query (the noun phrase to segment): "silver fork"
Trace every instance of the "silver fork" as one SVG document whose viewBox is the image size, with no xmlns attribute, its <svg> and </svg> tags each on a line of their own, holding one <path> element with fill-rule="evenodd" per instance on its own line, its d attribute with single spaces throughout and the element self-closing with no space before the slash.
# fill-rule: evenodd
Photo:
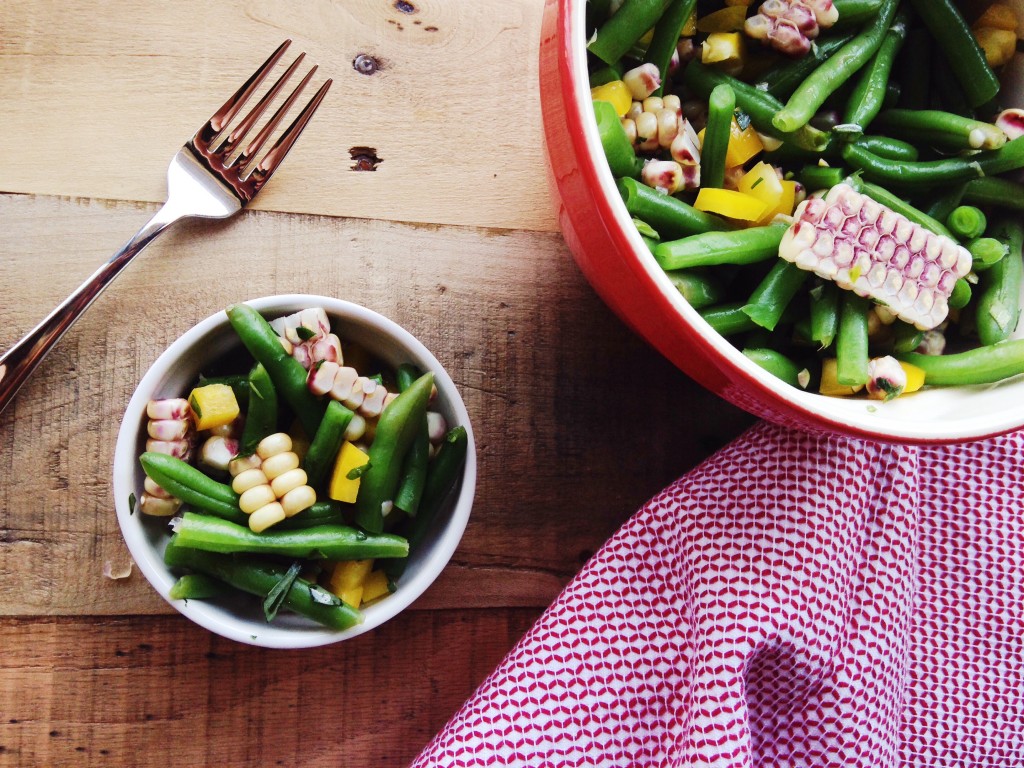
<svg viewBox="0 0 1024 768">
<path fill-rule="evenodd" d="M 166 203 L 125 245 L 31 331 L 0 358 L 0 412 L 6 407 L 39 363 L 70 327 L 137 254 L 173 223 L 189 217 L 227 218 L 241 211 L 258 193 L 277 169 L 318 107 L 332 83 L 330 78 L 323 84 L 263 158 L 252 168 L 253 161 L 317 69 L 315 64 L 265 125 L 236 157 L 232 156 L 306 56 L 302 52 L 240 123 L 224 138 L 226 129 L 284 54 L 291 42 L 287 39 L 270 57 L 173 157 L 168 170 L 168 194 Z"/>
</svg>

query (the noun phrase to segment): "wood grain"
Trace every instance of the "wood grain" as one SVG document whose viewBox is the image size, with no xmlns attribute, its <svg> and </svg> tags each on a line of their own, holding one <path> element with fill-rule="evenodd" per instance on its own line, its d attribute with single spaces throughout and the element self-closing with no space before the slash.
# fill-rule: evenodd
<svg viewBox="0 0 1024 768">
<path fill-rule="evenodd" d="M 186 225 L 151 246 L 73 328 L 0 420 L 5 446 L 0 456 L 0 556 L 0 615 L 55 615 L 149 613 L 169 611 L 138 573 L 121 582 L 102 576 L 104 563 L 124 566 L 128 557 L 116 523 L 110 491 L 112 457 L 120 417 L 137 382 L 162 349 L 195 322 L 238 300 L 279 293 L 317 292 L 356 301 L 391 317 L 421 339 L 448 369 L 463 395 L 478 438 L 479 482 L 474 514 L 449 570 L 417 606 L 422 608 L 546 606 L 595 549 L 649 496 L 750 422 L 750 418 L 706 393 L 658 357 L 611 315 L 580 276 L 559 235 L 543 233 L 399 224 L 374 221 L 252 212 L 229 222 Z M 0 347 L 8 346 L 106 257 L 146 216 L 152 205 L 9 195 L 0 197 L 0 253 L 6 254 L 0 292 L 19 301 L 0 303 Z"/>
<path fill-rule="evenodd" d="M 18 138 L 0 142 L 0 190 L 134 201 L 163 201 L 167 165 L 172 155 L 285 37 L 321 68 L 313 83 L 334 78 L 333 89 L 275 180 L 255 203 L 261 209 L 395 220 L 554 231 L 557 227 L 547 188 L 537 76 L 542 3 L 532 0 L 477 0 L 473 2 L 359 0 L 286 3 L 269 0 L 180 1 L 167 3 L 127 0 L 67 4 L 48 0 L 11 0 L 0 5 L 0 135 Z M 353 172 L 352 147 L 370 147 L 381 160 L 375 172 Z M 374 58 L 380 66 L 372 76 L 359 73 L 352 64 L 361 53 Z"/>
<path fill-rule="evenodd" d="M 539 615 L 536 608 L 482 612 L 448 611 L 406 613 L 372 632 L 338 645 L 298 652 L 268 651 L 225 641 L 187 622 L 168 617 L 101 619 L 0 619 L 0 766 L 114 765 L 261 766 L 393 767 L 406 765 L 445 723 Z"/>
</svg>

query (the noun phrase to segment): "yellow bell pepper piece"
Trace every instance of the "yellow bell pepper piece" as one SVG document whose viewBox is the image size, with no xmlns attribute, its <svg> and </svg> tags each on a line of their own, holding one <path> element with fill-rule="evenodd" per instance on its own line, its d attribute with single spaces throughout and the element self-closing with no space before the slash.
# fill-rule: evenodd
<svg viewBox="0 0 1024 768">
<path fill-rule="evenodd" d="M 731 168 L 741 166 L 756 155 L 764 150 L 764 146 L 756 130 L 749 124 L 746 129 L 740 129 L 738 122 L 734 118 L 730 128 L 730 135 L 726 157 L 726 167 Z M 697 135 L 703 145 L 705 131 L 702 129 Z"/>
<path fill-rule="evenodd" d="M 356 500 L 360 484 L 360 478 L 349 479 L 348 475 L 353 469 L 365 465 L 369 460 L 369 456 L 349 441 L 344 441 L 336 459 L 331 478 L 328 495 L 335 500 L 354 504 Z"/>
<path fill-rule="evenodd" d="M 592 100 L 610 102 L 620 118 L 624 116 L 632 104 L 632 95 L 627 85 L 622 80 L 615 80 L 591 89 Z"/>
<path fill-rule="evenodd" d="M 761 223 L 770 223 L 777 215 L 791 216 L 795 210 L 797 182 L 790 180 L 781 180 L 780 184 L 782 188 L 782 195 L 777 205 L 774 209 L 768 211 L 761 219 Z"/>
<path fill-rule="evenodd" d="M 209 384 L 193 389 L 189 397 L 189 403 L 194 416 L 197 430 L 205 430 L 229 424 L 239 416 L 240 409 L 231 386 L 224 384 Z"/>
<path fill-rule="evenodd" d="M 973 33 L 984 53 L 988 64 L 992 67 L 998 67 L 1004 65 L 1012 59 L 1016 51 L 1017 37 L 1015 32 L 988 27 L 973 28 Z"/>
<path fill-rule="evenodd" d="M 737 186 L 739 191 L 762 201 L 766 207 L 765 217 L 772 213 L 778 208 L 784 193 L 781 181 L 773 167 L 762 161 L 758 163 L 740 178 Z"/>
<path fill-rule="evenodd" d="M 863 388 L 863 385 L 852 386 L 840 384 L 837 377 L 837 361 L 833 358 L 822 360 L 822 368 L 821 379 L 819 387 L 819 393 L 823 395 L 832 396 L 849 396 L 855 394 Z"/>
<path fill-rule="evenodd" d="M 736 32 L 743 29 L 747 8 L 738 4 L 737 6 L 728 7 L 712 12 L 696 21 L 696 30 L 705 33 Z"/>
<path fill-rule="evenodd" d="M 697 16 L 694 10 L 684 24 L 680 33 L 681 37 L 691 37 L 695 35 L 697 30 L 696 27 Z"/>
<path fill-rule="evenodd" d="M 701 61 L 705 64 L 742 64 L 744 56 L 744 50 L 743 36 L 738 32 L 715 32 L 710 34 L 702 45 L 701 52 Z"/>
<path fill-rule="evenodd" d="M 764 214 L 767 208 L 766 204 L 753 196 L 732 190 L 709 188 L 702 188 L 699 193 L 693 206 L 699 210 L 718 214 L 729 218 L 747 221 L 758 221 Z"/>
<path fill-rule="evenodd" d="M 904 394 L 914 392 L 921 389 L 925 382 L 925 371 L 918 367 L 908 363 L 900 361 L 899 364 L 906 374 L 907 382 L 903 392 Z"/>
<path fill-rule="evenodd" d="M 392 590 L 392 585 L 387 576 L 382 570 L 375 570 L 368 575 L 363 585 L 362 601 L 362 605 L 368 604 L 380 598 L 391 594 Z"/>
<path fill-rule="evenodd" d="M 363 599 L 365 581 L 371 570 L 373 563 L 372 559 L 351 561 L 343 561 L 335 563 L 327 584 L 329 590 L 353 607 L 359 607 Z"/>
<path fill-rule="evenodd" d="M 984 28 L 990 28 L 1009 31 L 1016 33 L 1018 28 L 1018 23 L 1016 15 L 1012 7 L 1005 4 L 997 3 L 988 7 L 982 15 L 975 21 L 973 26 L 975 29 Z"/>
</svg>

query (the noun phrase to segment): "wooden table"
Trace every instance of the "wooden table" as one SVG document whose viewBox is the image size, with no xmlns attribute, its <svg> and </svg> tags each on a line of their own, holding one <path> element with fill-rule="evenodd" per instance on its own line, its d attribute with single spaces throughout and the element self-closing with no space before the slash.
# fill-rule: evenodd
<svg viewBox="0 0 1024 768">
<path fill-rule="evenodd" d="M 179 145 L 283 38 L 291 37 L 335 84 L 324 106 L 255 209 L 227 222 L 185 224 L 153 245 L 73 328 L 0 420 L 0 765 L 113 764 L 405 765 L 444 724 L 594 551 L 644 500 L 750 424 L 752 419 L 700 389 L 629 332 L 585 284 L 559 234 L 547 185 L 537 82 L 541 0 L 281 2 L 276 0 L 57 2 L 10 0 L 0 5 L 0 345 L 8 347 L 141 226 L 163 198 L 166 163 Z M 110 487 L 113 447 L 121 415 L 137 382 L 158 354 L 191 324 L 235 301 L 282 292 L 327 293 L 362 303 L 402 323 L 438 356 L 461 389 L 477 433 L 480 476 L 473 516 L 452 564 L 412 611 L 351 642 L 306 652 L 270 652 L 226 641 L 186 621 L 161 600 L 136 570 L 125 580 L 104 577 L 130 563 L 115 518 Z M 368 76 L 352 67 L 360 53 L 373 57 L 378 69 Z"/>
</svg>

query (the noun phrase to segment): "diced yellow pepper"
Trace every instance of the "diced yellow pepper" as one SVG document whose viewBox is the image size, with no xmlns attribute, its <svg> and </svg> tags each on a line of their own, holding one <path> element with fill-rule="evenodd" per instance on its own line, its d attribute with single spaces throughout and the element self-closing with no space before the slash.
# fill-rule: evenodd
<svg viewBox="0 0 1024 768">
<path fill-rule="evenodd" d="M 727 147 L 726 166 L 731 168 L 743 165 L 756 155 L 764 150 L 764 146 L 756 130 L 749 124 L 746 129 L 741 130 L 737 121 L 733 119 L 730 129 L 730 139 Z M 698 133 L 698 137 L 703 145 L 705 131 L 703 129 Z"/>
<path fill-rule="evenodd" d="M 1015 33 L 1011 31 L 987 27 L 974 28 L 973 33 L 984 53 L 988 64 L 992 67 L 998 67 L 1004 65 L 1012 59 L 1016 50 L 1017 38 Z"/>
<path fill-rule="evenodd" d="M 375 570 L 368 575 L 363 585 L 362 604 L 366 605 L 380 598 L 388 595 L 392 593 L 391 583 L 385 573 L 380 570 Z"/>
<path fill-rule="evenodd" d="M 705 33 L 735 32 L 743 30 L 746 13 L 746 6 L 735 6 L 724 8 L 713 12 L 697 20 L 696 25 L 696 30 Z"/>
<path fill-rule="evenodd" d="M 997 3 L 988 7 L 982 15 L 975 21 L 973 26 L 975 29 L 988 27 L 989 28 L 1010 31 L 1016 33 L 1018 28 L 1018 21 L 1013 8 L 1005 4 Z"/>
<path fill-rule="evenodd" d="M 328 495 L 335 500 L 354 504 L 356 500 L 360 484 L 360 478 L 351 479 L 348 476 L 351 471 L 366 464 L 369 460 L 369 456 L 349 441 L 344 441 L 338 454 L 331 478 Z"/>
<path fill-rule="evenodd" d="M 684 24 L 680 33 L 681 37 L 691 37 L 695 35 L 697 30 L 696 27 L 697 16 L 694 10 Z"/>
<path fill-rule="evenodd" d="M 925 371 L 918 367 L 900 360 L 899 364 L 906 374 L 907 382 L 903 392 L 904 394 L 918 391 L 925 384 Z"/>
<path fill-rule="evenodd" d="M 863 385 L 852 386 L 840 384 L 837 377 L 837 361 L 833 358 L 829 358 L 822 361 L 822 368 L 821 379 L 819 389 L 820 394 L 830 396 L 848 396 L 858 393 L 863 387 Z"/>
<path fill-rule="evenodd" d="M 796 196 L 797 182 L 790 180 L 781 180 L 780 184 L 782 187 L 782 195 L 776 208 L 767 212 L 761 221 L 765 223 L 769 223 L 778 215 L 790 216 L 793 214 L 796 202 Z"/>
<path fill-rule="evenodd" d="M 737 186 L 739 191 L 756 198 L 764 203 L 767 208 L 761 222 L 770 215 L 774 217 L 774 212 L 779 206 L 784 193 L 781 181 L 773 167 L 762 161 L 758 163 L 740 178 Z"/>
<path fill-rule="evenodd" d="M 331 574 L 328 580 L 328 589 L 348 604 L 358 608 L 361 603 L 366 579 L 372 569 L 373 559 L 364 559 L 366 560 L 344 561 L 335 563 Z"/>
<path fill-rule="evenodd" d="M 206 385 L 193 389 L 189 397 L 189 403 L 194 416 L 197 430 L 205 430 L 229 424 L 237 418 L 240 412 L 239 406 L 231 387 L 225 384 L 214 383 Z"/>
<path fill-rule="evenodd" d="M 731 190 L 711 188 L 702 188 L 699 192 L 693 206 L 702 211 L 719 214 L 728 218 L 746 221 L 758 221 L 764 214 L 767 207 L 764 202 L 750 195 Z"/>
<path fill-rule="evenodd" d="M 743 36 L 738 32 L 715 32 L 710 34 L 702 45 L 701 52 L 701 61 L 705 64 L 742 64 L 744 55 Z"/>
<path fill-rule="evenodd" d="M 592 100 L 599 101 L 605 101 L 610 102 L 619 117 L 623 117 L 629 109 L 632 103 L 632 95 L 627 85 L 621 80 L 615 80 L 591 89 Z"/>
</svg>

